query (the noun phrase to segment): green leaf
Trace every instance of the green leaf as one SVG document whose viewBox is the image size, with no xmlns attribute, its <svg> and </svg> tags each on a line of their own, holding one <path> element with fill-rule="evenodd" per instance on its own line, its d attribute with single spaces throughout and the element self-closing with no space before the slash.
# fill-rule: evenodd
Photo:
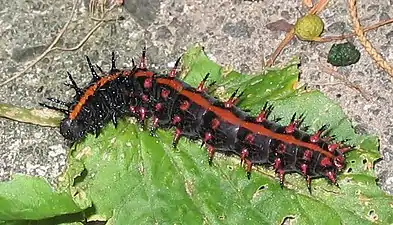
<svg viewBox="0 0 393 225">
<path fill-rule="evenodd" d="M 89 206 L 88 202 L 74 199 L 70 193 L 66 191 L 57 192 L 43 178 L 24 175 L 15 175 L 11 181 L 0 183 L 0 221 L 21 220 L 37 220 L 56 216 L 65 214 L 81 212 L 81 211 Z M 17 224 L 19 223 L 15 222 L 13 223 Z"/>
<path fill-rule="evenodd" d="M 28 225 L 28 221 L 23 220 L 20 220 L 16 221 L 0 221 L 0 225 Z"/>
<path fill-rule="evenodd" d="M 281 189 L 272 170 L 259 167 L 253 173 L 251 180 L 246 178 L 244 169 L 240 166 L 239 159 L 217 154 L 213 166 L 208 166 L 206 149 L 198 147 L 201 143 L 183 139 L 176 150 L 171 147 L 172 131 L 160 130 L 154 138 L 131 121 L 121 121 L 116 129 L 111 125 L 106 126 L 99 137 L 88 136 L 83 143 L 76 146 L 69 159 L 71 165 L 83 164 L 85 169 L 81 176 L 76 178 L 73 190 L 86 194 L 94 205 L 84 212 L 88 219 L 106 221 L 110 224 L 264 224 L 281 224 L 286 218 L 297 224 L 388 224 L 393 222 L 391 205 L 393 201 L 392 197 L 387 195 L 376 185 L 373 164 L 379 157 L 377 137 L 356 135 L 350 122 L 338 106 L 319 92 L 296 89 L 298 76 L 297 61 L 281 69 L 275 69 L 259 75 L 246 76 L 222 67 L 209 60 L 200 46 L 191 49 L 184 57 L 184 80 L 196 86 L 208 71 L 211 75 L 209 81 L 218 81 L 213 95 L 223 98 L 228 96 L 238 87 L 245 91 L 246 99 L 240 103 L 240 107 L 250 109 L 252 113 L 257 113 L 266 100 L 275 104 L 274 116 L 284 118 L 282 122 L 287 122 L 294 112 L 307 114 L 306 124 L 310 126 L 310 132 L 317 130 L 324 123 L 330 124 L 331 132 L 341 139 L 348 138 L 358 148 L 347 155 L 348 167 L 339 177 L 340 188 L 329 184 L 325 179 L 317 179 L 313 181 L 313 194 L 309 195 L 304 179 L 298 174 L 286 176 L 286 187 Z M 69 178 L 79 175 L 78 170 L 72 169 L 65 174 L 66 185 L 73 185 Z"/>
<path fill-rule="evenodd" d="M 216 154 L 213 166 L 208 166 L 206 149 L 199 147 L 200 142 L 183 139 L 175 150 L 171 146 L 173 130 L 169 131 L 159 130 L 156 137 L 150 136 L 148 132 L 143 130 L 130 119 L 121 121 L 116 129 L 111 125 L 106 126 L 99 137 L 88 136 L 83 143 L 76 145 L 69 156 L 67 170 L 61 178 L 56 192 L 42 178 L 19 176 L 9 182 L 0 183 L 0 224 L 65 224 L 80 224 L 83 219 L 105 221 L 110 224 L 279 224 L 288 219 L 294 224 L 386 224 L 393 223 L 391 204 L 393 199 L 387 195 L 376 185 L 373 167 L 375 161 L 380 158 L 378 137 L 356 135 L 347 118 L 337 104 L 333 103 L 320 92 L 298 89 L 298 61 L 293 61 L 283 68 L 271 69 L 260 74 L 247 76 L 234 71 L 230 68 L 217 65 L 206 56 L 201 46 L 196 46 L 188 51 L 184 57 L 182 75 L 185 81 L 195 86 L 210 72 L 209 82 L 217 81 L 211 93 L 223 100 L 227 98 L 238 88 L 244 92 L 244 98 L 239 107 L 250 110 L 252 114 L 258 113 L 266 101 L 273 103 L 275 107 L 272 117 L 283 117 L 282 124 L 287 123 L 294 112 L 307 115 L 305 123 L 310 126 L 309 131 L 313 132 L 326 123 L 330 125 L 330 132 L 340 139 L 350 139 L 350 143 L 356 146 L 356 150 L 347 154 L 347 167 L 339 177 L 340 188 L 331 185 L 324 179 L 313 180 L 313 194 L 309 195 L 304 179 L 296 174 L 287 176 L 284 190 L 280 186 L 272 170 L 259 167 L 254 170 L 251 180 L 247 179 L 238 158 Z"/>
</svg>

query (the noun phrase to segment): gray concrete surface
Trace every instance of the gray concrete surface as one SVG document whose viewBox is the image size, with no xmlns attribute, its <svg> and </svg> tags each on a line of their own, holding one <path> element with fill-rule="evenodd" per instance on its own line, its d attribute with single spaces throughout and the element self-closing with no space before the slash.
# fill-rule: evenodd
<svg viewBox="0 0 393 225">
<path fill-rule="evenodd" d="M 74 74 L 78 82 L 87 82 L 90 78 L 83 58 L 84 54 L 89 55 L 93 61 L 108 69 L 111 50 L 116 50 L 119 56 L 119 66 L 129 66 L 132 58 L 139 54 L 142 42 L 148 46 L 149 63 L 156 67 L 163 68 L 196 42 L 202 43 L 206 47 L 206 51 L 219 63 L 232 66 L 245 72 L 261 70 L 264 62 L 284 37 L 284 32 L 267 30 L 266 25 L 282 18 L 293 24 L 298 17 L 308 11 L 299 0 L 269 0 L 254 2 L 223 0 L 149 0 L 126 0 L 125 8 L 116 13 L 125 17 L 123 21 L 108 23 L 96 32 L 93 36 L 78 52 L 53 52 L 31 69 L 20 79 L 0 88 L 0 101 L 26 107 L 38 107 L 38 103 L 48 96 L 62 96 L 66 99 L 73 94 L 71 90 L 65 93 L 66 69 Z M 300 56 L 302 60 L 302 82 L 309 83 L 309 87 L 320 89 L 331 98 L 339 102 L 352 121 L 358 132 L 376 134 L 381 137 L 381 149 L 384 159 L 377 166 L 378 175 L 385 190 L 393 192 L 393 149 L 392 80 L 388 75 L 377 67 L 361 47 L 362 56 L 358 64 L 338 70 L 350 80 L 371 93 L 373 97 L 371 101 L 367 101 L 355 91 L 347 87 L 318 68 L 319 60 L 324 60 L 332 43 L 324 44 L 307 43 L 294 40 L 279 58 L 279 62 L 286 62 L 294 56 Z M 51 42 L 69 17 L 72 6 L 72 0 L 55 1 L 44 0 L 22 1 L 12 1 L 0 0 L 0 81 L 4 80 L 21 70 Z M 19 172 L 47 177 L 50 181 L 54 181 L 64 167 L 67 149 L 57 129 L 51 129 L 0 119 L 0 177 L 3 181 L 13 174 Z M 329 6 L 321 15 L 326 25 L 325 33 L 330 35 L 351 32 L 351 24 L 345 0 L 331 0 Z M 369 25 L 393 16 L 393 1 L 379 0 L 370 1 L 358 0 L 358 6 L 362 24 Z M 60 44 L 71 47 L 82 38 L 95 23 L 88 19 L 86 3 L 78 8 L 77 14 Z M 377 48 L 393 63 L 393 25 L 388 25 L 368 34 Z M 355 45 L 361 46 L 355 39 Z"/>
</svg>

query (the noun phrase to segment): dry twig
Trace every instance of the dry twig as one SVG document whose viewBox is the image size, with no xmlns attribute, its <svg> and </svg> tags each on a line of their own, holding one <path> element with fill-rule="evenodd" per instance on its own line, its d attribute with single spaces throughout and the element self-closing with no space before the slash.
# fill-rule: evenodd
<svg viewBox="0 0 393 225">
<path fill-rule="evenodd" d="M 270 67 L 274 64 L 275 61 L 278 56 L 289 42 L 291 41 L 294 36 L 294 26 L 286 35 L 284 39 L 279 45 L 270 58 L 267 62 L 265 66 Z M 316 14 L 322 11 L 326 6 L 328 2 L 328 0 L 320 0 L 311 10 L 310 8 L 309 14 Z"/>
<path fill-rule="evenodd" d="M 292 27 L 292 29 L 288 31 L 284 39 L 280 44 L 272 55 L 271 58 L 267 61 L 266 66 L 269 67 L 273 65 L 275 60 L 288 43 L 294 38 L 294 30 Z M 322 43 L 334 41 L 343 40 L 349 38 L 349 37 L 358 36 L 356 32 L 360 32 L 355 30 L 356 31 L 353 33 L 336 36 L 328 36 L 315 38 L 313 41 Z M 364 28 L 360 30 L 364 33 L 369 31 L 374 30 L 380 27 L 388 24 L 393 23 L 393 18 L 382 21 L 381 21 L 373 25 Z M 327 2 L 328 1 L 320 1 L 314 8 L 310 10 L 309 14 L 315 14 L 320 12 L 326 6 Z M 385 68 L 387 63 L 385 60 L 385 65 L 381 67 L 388 71 L 389 70 Z M 381 60 L 377 55 L 378 60 Z M 372 54 L 378 53 L 376 51 Z M 357 17 L 356 15 L 356 20 L 358 21 Z M 393 73 L 389 73 L 393 76 Z M 349 1 L 353 1 L 355 0 L 351 0 Z M 372 46 L 370 42 L 371 48 Z M 384 62 L 383 58 L 382 59 Z"/>
<path fill-rule="evenodd" d="M 32 62 L 21 71 L 15 75 L 1 83 L 0 82 L 0 86 L 2 86 L 14 80 L 19 77 L 41 60 L 47 55 L 58 42 L 65 32 L 70 24 L 75 13 L 76 8 L 78 1 L 79 0 L 74 0 L 74 2 L 70 17 L 69 19 L 61 30 L 57 36 L 47 49 L 39 56 Z"/>
<path fill-rule="evenodd" d="M 115 8 L 116 5 L 114 5 L 106 11 L 103 15 L 102 19 L 98 19 L 99 21 L 88 33 L 76 46 L 69 48 L 59 47 L 55 47 L 55 46 L 59 41 L 62 36 L 63 36 L 69 25 L 75 13 L 77 4 L 78 4 L 79 0 L 74 0 L 73 8 L 72 9 L 70 18 L 61 30 L 54 40 L 45 51 L 32 62 L 21 71 L 17 73 L 17 74 L 6 80 L 0 83 L 0 87 L 18 78 L 40 61 L 48 54 L 53 51 L 59 50 L 64 51 L 74 51 L 79 49 L 91 36 L 98 28 L 106 22 L 111 21 L 115 21 L 118 19 L 105 19 L 105 17 L 111 10 Z"/>
<path fill-rule="evenodd" d="M 351 18 L 353 23 L 353 27 L 356 34 L 359 39 L 360 43 L 362 44 L 365 49 L 374 60 L 377 64 L 379 66 L 386 71 L 389 75 L 393 77 L 393 68 L 383 57 L 373 46 L 371 42 L 366 38 L 365 33 L 362 27 L 358 18 L 357 13 L 356 0 L 348 0 Z"/>
<path fill-rule="evenodd" d="M 359 92 L 363 97 L 365 99 L 368 101 L 372 100 L 371 99 L 371 95 L 361 88 L 360 86 L 353 83 L 349 81 L 346 77 L 335 70 L 331 67 L 321 62 L 318 65 L 322 71 L 327 73 L 333 77 L 343 82 L 346 86 Z"/>
<path fill-rule="evenodd" d="M 353 33 L 336 36 L 327 36 L 319 38 L 314 41 L 319 42 L 321 42 L 322 43 L 346 39 L 357 35 L 354 32 Z M 363 28 L 363 32 L 367 32 L 373 30 L 374 30 L 380 27 L 388 24 L 393 23 L 393 18 L 382 21 L 381 21 L 373 25 Z"/>
<path fill-rule="evenodd" d="M 89 0 L 89 10 L 90 18 L 93 20 L 97 21 L 101 21 L 105 16 L 107 12 L 112 10 L 112 9 L 122 5 L 124 4 L 124 0 Z M 94 17 L 97 15 L 99 17 Z"/>
<path fill-rule="evenodd" d="M 306 6 L 311 8 L 313 5 L 313 4 L 312 0 L 303 0 L 303 4 L 307 5 Z"/>
</svg>

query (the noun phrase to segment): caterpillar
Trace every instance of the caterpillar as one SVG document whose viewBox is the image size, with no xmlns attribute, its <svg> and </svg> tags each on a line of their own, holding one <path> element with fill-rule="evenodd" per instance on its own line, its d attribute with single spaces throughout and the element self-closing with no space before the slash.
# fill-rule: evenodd
<svg viewBox="0 0 393 225">
<path fill-rule="evenodd" d="M 146 50 L 144 47 L 139 65 L 132 61 L 133 69 L 117 69 L 116 64 L 115 53 L 112 51 L 111 66 L 110 72 L 104 72 L 98 65 L 94 66 L 86 55 L 87 64 L 93 77 L 87 86 L 82 88 L 78 86 L 68 71 L 68 77 L 71 83 L 67 85 L 76 90 L 72 101 L 65 102 L 55 98 L 47 98 L 48 103 L 39 103 L 44 107 L 62 112 L 65 116 L 60 125 L 60 134 L 72 142 L 81 141 L 88 133 L 99 135 L 102 128 L 111 121 L 116 127 L 118 119 L 125 117 L 135 117 L 140 125 L 146 127 L 147 119 L 151 121 L 150 132 L 153 136 L 158 128 L 167 129 L 174 128 L 173 146 L 175 149 L 181 137 L 202 141 L 208 152 L 210 166 L 216 152 L 240 156 L 241 165 L 245 164 L 247 177 L 250 179 L 252 169 L 254 165 L 262 165 L 272 167 L 279 178 L 280 186 L 284 186 L 285 175 L 289 173 L 299 173 L 306 179 L 308 189 L 311 194 L 311 183 L 313 179 L 324 177 L 333 184 L 337 185 L 337 175 L 345 166 L 345 153 L 352 150 L 353 146 L 346 145 L 344 141 L 337 141 L 326 135 L 327 125 L 323 126 L 311 135 L 301 128 L 304 121 L 304 115 L 297 116 L 294 113 L 288 125 L 282 125 L 276 120 L 268 120 L 273 109 L 273 105 L 266 103 L 258 115 L 254 116 L 236 106 L 242 98 L 243 92 L 235 91 L 228 100 L 222 101 L 208 94 L 209 87 L 216 82 L 208 83 L 209 74 L 207 74 L 197 87 L 193 87 L 177 77 L 177 72 L 181 59 L 179 58 L 169 73 L 164 75 L 147 69 Z"/>
</svg>

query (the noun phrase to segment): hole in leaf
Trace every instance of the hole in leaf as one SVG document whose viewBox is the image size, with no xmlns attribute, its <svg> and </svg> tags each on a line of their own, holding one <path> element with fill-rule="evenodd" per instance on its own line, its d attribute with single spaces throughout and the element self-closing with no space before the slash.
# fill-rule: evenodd
<svg viewBox="0 0 393 225">
<path fill-rule="evenodd" d="M 378 216 L 375 211 L 376 210 L 370 210 L 368 214 L 369 218 L 374 221 L 378 220 Z"/>
<path fill-rule="evenodd" d="M 224 220 L 225 218 L 225 216 L 224 215 L 220 215 L 219 218 L 220 220 Z"/>
<path fill-rule="evenodd" d="M 84 181 L 84 180 L 87 176 L 88 175 L 88 171 L 85 169 L 84 169 L 79 176 L 77 176 L 74 180 L 74 185 L 75 185 Z"/>
<path fill-rule="evenodd" d="M 296 219 L 295 216 L 286 216 L 283 220 L 281 224 L 281 225 L 286 224 L 291 224 L 291 220 L 292 221 Z"/>
<path fill-rule="evenodd" d="M 261 185 L 258 189 L 260 191 L 267 190 L 268 189 L 268 185 L 266 183 L 265 185 Z"/>
<path fill-rule="evenodd" d="M 232 171 L 234 169 L 233 166 L 229 165 L 228 164 L 227 168 Z"/>
<path fill-rule="evenodd" d="M 351 173 L 352 172 L 352 168 L 350 166 L 347 170 L 347 173 Z"/>
<path fill-rule="evenodd" d="M 365 164 L 368 162 L 367 159 L 363 159 L 362 163 Z"/>
<path fill-rule="evenodd" d="M 354 160 L 349 161 L 353 164 L 357 161 Z"/>
</svg>

